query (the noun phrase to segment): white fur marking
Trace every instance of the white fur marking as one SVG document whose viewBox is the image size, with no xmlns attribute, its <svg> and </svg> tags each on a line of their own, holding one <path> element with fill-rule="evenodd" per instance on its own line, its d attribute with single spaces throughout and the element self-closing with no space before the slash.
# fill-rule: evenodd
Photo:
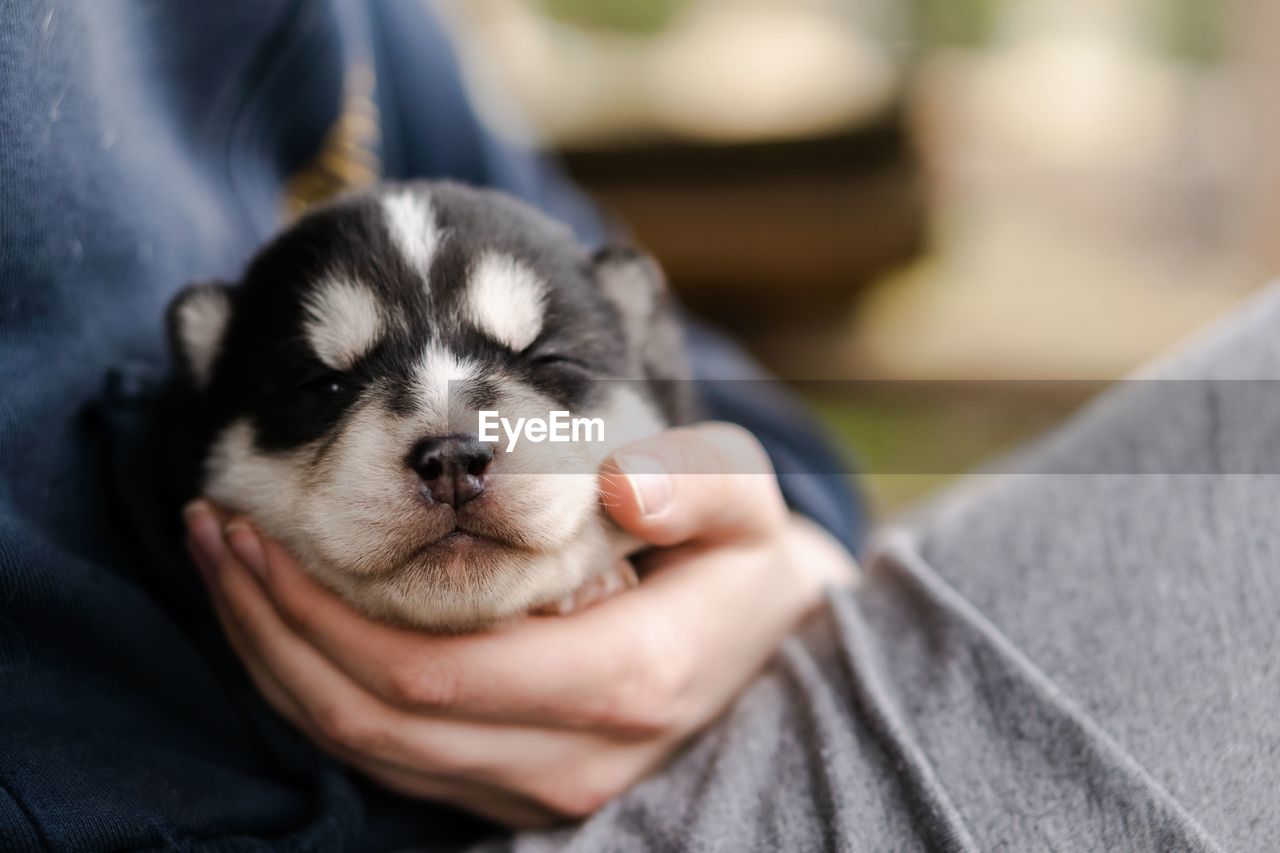
<svg viewBox="0 0 1280 853">
<path fill-rule="evenodd" d="M 483 256 L 472 271 L 467 294 L 467 317 L 481 330 L 499 342 L 518 352 L 530 345 L 540 334 L 544 318 L 546 286 L 532 271 L 509 256 L 491 253 Z"/>
<path fill-rule="evenodd" d="M 442 420 L 452 425 L 459 415 L 461 399 L 451 399 L 451 391 L 456 392 L 461 386 L 452 386 L 451 383 L 463 383 L 473 381 L 482 374 L 482 369 L 473 361 L 461 359 L 451 352 L 436 345 L 430 345 L 424 352 L 415 371 L 416 388 L 423 412 L 438 422 Z"/>
<path fill-rule="evenodd" d="M 307 314 L 304 326 L 308 341 L 321 361 L 333 369 L 349 368 L 375 345 L 383 331 L 384 321 L 376 296 L 365 287 L 337 279 L 327 279 L 308 295 L 305 307 Z"/>
<path fill-rule="evenodd" d="M 210 381 L 214 362 L 219 352 L 231 311 L 229 296 L 222 287 L 206 286 L 184 298 L 178 306 L 178 330 L 182 345 L 191 367 L 197 386 L 204 387 Z"/>
<path fill-rule="evenodd" d="M 306 495 L 297 477 L 302 464 L 287 454 L 268 455 L 255 447 L 254 431 L 247 418 L 239 418 L 224 429 L 213 444 L 206 460 L 206 494 L 224 506 L 254 515 L 256 521 L 265 524 L 278 536 L 295 525 L 298 501 Z"/>
<path fill-rule="evenodd" d="M 426 280 L 440 235 L 436 227 L 434 215 L 430 202 L 425 195 L 406 190 L 385 197 L 383 204 L 388 228 L 395 244 L 411 267 L 423 276 L 425 288 Z"/>
</svg>

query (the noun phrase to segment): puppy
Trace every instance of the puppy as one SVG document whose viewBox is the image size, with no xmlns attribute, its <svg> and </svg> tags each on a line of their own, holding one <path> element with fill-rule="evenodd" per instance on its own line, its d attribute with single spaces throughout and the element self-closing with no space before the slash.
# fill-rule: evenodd
<svg viewBox="0 0 1280 853">
<path fill-rule="evenodd" d="M 597 466 L 616 447 L 689 419 L 681 339 L 660 271 L 650 259 L 632 250 L 585 251 L 566 228 L 507 196 L 448 183 L 422 182 L 384 187 L 313 210 L 259 252 L 238 284 L 202 283 L 182 291 L 169 308 L 170 337 L 177 368 L 171 397 L 183 412 L 195 490 L 254 519 L 263 531 L 286 545 L 315 577 L 371 617 L 441 632 L 471 630 L 561 602 L 594 585 L 608 585 L 618 552 L 598 503 Z M 565 442 L 484 430 L 483 413 L 515 423 L 571 418 L 598 427 Z"/>
</svg>

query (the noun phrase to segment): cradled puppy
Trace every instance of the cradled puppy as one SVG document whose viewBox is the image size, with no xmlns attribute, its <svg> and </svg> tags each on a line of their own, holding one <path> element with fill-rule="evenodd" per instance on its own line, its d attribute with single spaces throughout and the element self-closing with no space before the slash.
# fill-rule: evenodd
<svg viewBox="0 0 1280 853">
<path fill-rule="evenodd" d="M 616 555 L 598 501 L 596 469 L 611 449 L 688 418 L 680 339 L 659 270 L 651 260 L 632 250 L 585 251 L 566 228 L 507 196 L 453 184 L 426 182 L 382 187 L 311 212 L 262 249 L 238 284 L 208 283 L 187 287 L 170 307 L 171 340 L 179 368 L 171 398 L 184 411 L 195 489 L 233 510 L 248 513 L 265 532 L 285 544 L 318 579 L 370 616 L 441 632 L 473 629 L 562 601 L 615 569 Z M 482 429 L 481 412 L 546 421 L 554 411 L 594 420 L 573 441 L 538 441 Z"/>
</svg>

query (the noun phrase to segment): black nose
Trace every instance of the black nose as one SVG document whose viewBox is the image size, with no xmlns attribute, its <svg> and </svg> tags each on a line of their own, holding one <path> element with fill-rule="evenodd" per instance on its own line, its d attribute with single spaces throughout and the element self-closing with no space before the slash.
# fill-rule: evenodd
<svg viewBox="0 0 1280 853">
<path fill-rule="evenodd" d="M 410 466 L 417 473 L 425 487 L 435 501 L 451 505 L 456 508 L 482 494 L 485 487 L 485 478 L 493 458 L 493 452 L 490 446 L 468 436 L 448 436 L 421 440 L 414 448 L 408 460 Z"/>
</svg>

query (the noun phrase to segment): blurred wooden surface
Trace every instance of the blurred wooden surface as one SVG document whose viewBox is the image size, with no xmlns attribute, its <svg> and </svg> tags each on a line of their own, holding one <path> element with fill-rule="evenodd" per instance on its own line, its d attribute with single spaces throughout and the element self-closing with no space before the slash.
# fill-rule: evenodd
<svg viewBox="0 0 1280 853">
<path fill-rule="evenodd" d="M 747 334 L 753 326 L 846 311 L 858 289 L 875 275 L 911 256 L 921 245 L 925 213 L 918 172 L 898 117 L 888 116 L 869 126 L 816 139 L 719 145 L 672 142 L 565 152 L 570 173 L 602 206 L 618 217 L 663 265 L 682 300 L 694 310 Z"/>
</svg>

